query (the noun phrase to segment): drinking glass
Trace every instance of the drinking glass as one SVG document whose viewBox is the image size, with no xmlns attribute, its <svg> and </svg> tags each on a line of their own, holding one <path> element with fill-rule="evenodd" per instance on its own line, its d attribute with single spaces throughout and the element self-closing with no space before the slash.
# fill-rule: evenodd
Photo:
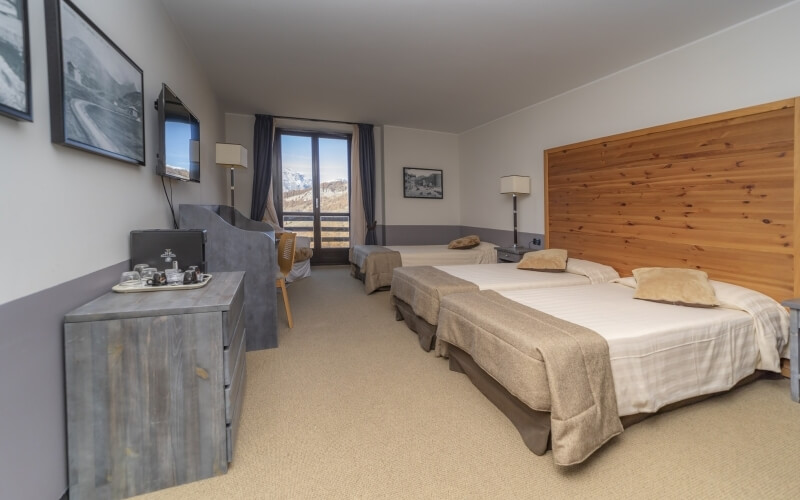
<svg viewBox="0 0 800 500">
<path fill-rule="evenodd" d="M 139 286 L 141 285 L 141 277 L 138 271 L 126 271 L 121 274 L 120 282 L 119 284 L 126 287 Z"/>
<path fill-rule="evenodd" d="M 170 269 L 165 270 L 168 285 L 179 285 L 183 284 L 183 280 L 184 274 L 182 271 L 178 270 Z"/>
<path fill-rule="evenodd" d="M 141 279 L 143 284 L 147 284 L 149 279 L 150 281 L 156 273 L 158 269 L 151 267 L 147 267 L 140 272 L 141 276 Z"/>
</svg>

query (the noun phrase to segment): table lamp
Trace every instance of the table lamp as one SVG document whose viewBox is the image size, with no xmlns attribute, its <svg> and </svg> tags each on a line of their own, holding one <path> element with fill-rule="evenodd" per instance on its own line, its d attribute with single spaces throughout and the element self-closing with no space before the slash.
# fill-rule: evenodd
<svg viewBox="0 0 800 500">
<path fill-rule="evenodd" d="M 234 169 L 239 168 L 247 168 L 247 150 L 242 146 L 238 144 L 216 143 L 216 163 L 225 168 L 230 168 L 230 180 L 231 206 L 235 209 L 234 192 Z"/>
<path fill-rule="evenodd" d="M 517 216 L 517 194 L 530 194 L 530 177 L 528 176 L 510 175 L 512 176 L 504 176 L 500 178 L 500 190 L 501 194 L 511 194 L 513 202 L 513 224 L 514 248 L 518 247 Z"/>
</svg>

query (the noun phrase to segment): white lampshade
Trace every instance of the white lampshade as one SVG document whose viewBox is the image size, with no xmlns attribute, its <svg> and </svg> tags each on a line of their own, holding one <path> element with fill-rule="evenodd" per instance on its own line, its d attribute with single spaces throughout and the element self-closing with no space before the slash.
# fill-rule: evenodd
<svg viewBox="0 0 800 500">
<path fill-rule="evenodd" d="M 524 176 L 512 175 L 510 176 L 504 176 L 500 178 L 500 194 L 530 194 L 530 176 Z"/>
<path fill-rule="evenodd" d="M 216 143 L 216 163 L 227 168 L 247 168 L 247 150 L 242 146 L 238 144 Z"/>
</svg>

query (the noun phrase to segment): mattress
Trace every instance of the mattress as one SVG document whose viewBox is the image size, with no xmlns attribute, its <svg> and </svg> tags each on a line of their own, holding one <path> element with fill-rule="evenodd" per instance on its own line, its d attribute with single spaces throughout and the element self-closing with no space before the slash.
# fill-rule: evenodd
<svg viewBox="0 0 800 500">
<path fill-rule="evenodd" d="M 477 247 L 470 249 L 448 249 L 446 245 L 417 245 L 387 246 L 388 249 L 400 252 L 403 266 L 435 265 L 480 264 L 495 263 L 497 259 L 496 252 L 496 245 L 488 242 L 481 242 Z"/>
<path fill-rule="evenodd" d="M 579 259 L 570 258 L 565 272 L 545 272 L 517 269 L 517 263 L 497 263 L 478 266 L 472 265 L 433 266 L 458 278 L 474 283 L 481 290 L 508 290 L 565 286 L 570 286 L 606 282 L 620 277 L 611 267 Z"/>
<path fill-rule="evenodd" d="M 431 349 L 438 318 L 441 298 L 452 293 L 461 293 L 476 290 L 509 290 L 529 288 L 544 288 L 582 285 L 605 282 L 620 277 L 612 267 L 579 259 L 568 259 L 567 272 L 543 272 L 517 269 L 516 263 L 501 263 L 478 265 L 422 266 L 403 267 L 394 271 L 391 284 L 391 299 L 399 314 L 411 330 L 419 335 L 421 347 L 427 351 Z"/>
<path fill-rule="evenodd" d="M 779 371 L 779 355 L 788 341 L 788 312 L 776 302 L 762 294 L 738 286 L 712 281 L 721 308 L 695 308 L 637 300 L 630 279 L 612 283 L 541 289 L 456 293 L 442 298 L 437 333 L 437 354 L 447 355 L 452 346 L 464 351 L 482 373 L 481 378 L 493 381 L 509 395 L 502 400 L 534 412 L 549 412 L 554 461 L 560 465 L 579 463 L 616 434 L 608 418 L 654 413 L 665 406 L 728 390 L 759 370 Z M 547 442 L 520 430 L 524 441 L 533 452 L 543 449 Z M 587 350 L 583 342 L 591 338 L 600 340 L 607 351 Z M 582 334 L 581 340 L 570 331 L 576 327 Z"/>
<path fill-rule="evenodd" d="M 470 249 L 448 249 L 446 245 L 395 246 L 391 247 L 386 247 L 374 245 L 358 245 L 350 249 L 349 258 L 351 265 L 351 275 L 364 282 L 366 293 L 371 293 L 377 290 L 388 288 L 391 284 L 394 269 L 401 266 L 438 265 L 453 264 L 482 264 L 496 262 L 496 252 L 494 243 L 481 242 L 478 247 Z"/>
<path fill-rule="evenodd" d="M 501 291 L 501 295 L 519 303 L 595 331 L 607 341 L 615 385 L 619 416 L 654 412 L 668 404 L 700 395 L 727 390 L 758 368 L 769 369 L 761 364 L 762 358 L 771 359 L 777 355 L 786 341 L 787 333 L 785 311 L 775 301 L 755 292 L 751 292 L 774 304 L 766 321 L 768 330 L 759 332 L 754 317 L 729 299 L 732 292 L 739 293 L 740 287 L 721 291 L 716 286 L 717 295 L 727 307 L 705 308 L 685 307 L 633 299 L 635 289 L 619 282 L 587 286 L 566 287 L 546 290 L 536 289 Z"/>
</svg>

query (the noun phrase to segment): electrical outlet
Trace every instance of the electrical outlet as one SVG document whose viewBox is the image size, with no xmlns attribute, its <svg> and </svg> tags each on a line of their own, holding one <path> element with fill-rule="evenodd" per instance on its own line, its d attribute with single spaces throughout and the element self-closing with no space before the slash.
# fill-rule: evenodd
<svg viewBox="0 0 800 500">
<path fill-rule="evenodd" d="M 541 239 L 537 238 L 534 238 L 532 241 L 534 245 L 541 245 Z"/>
</svg>

